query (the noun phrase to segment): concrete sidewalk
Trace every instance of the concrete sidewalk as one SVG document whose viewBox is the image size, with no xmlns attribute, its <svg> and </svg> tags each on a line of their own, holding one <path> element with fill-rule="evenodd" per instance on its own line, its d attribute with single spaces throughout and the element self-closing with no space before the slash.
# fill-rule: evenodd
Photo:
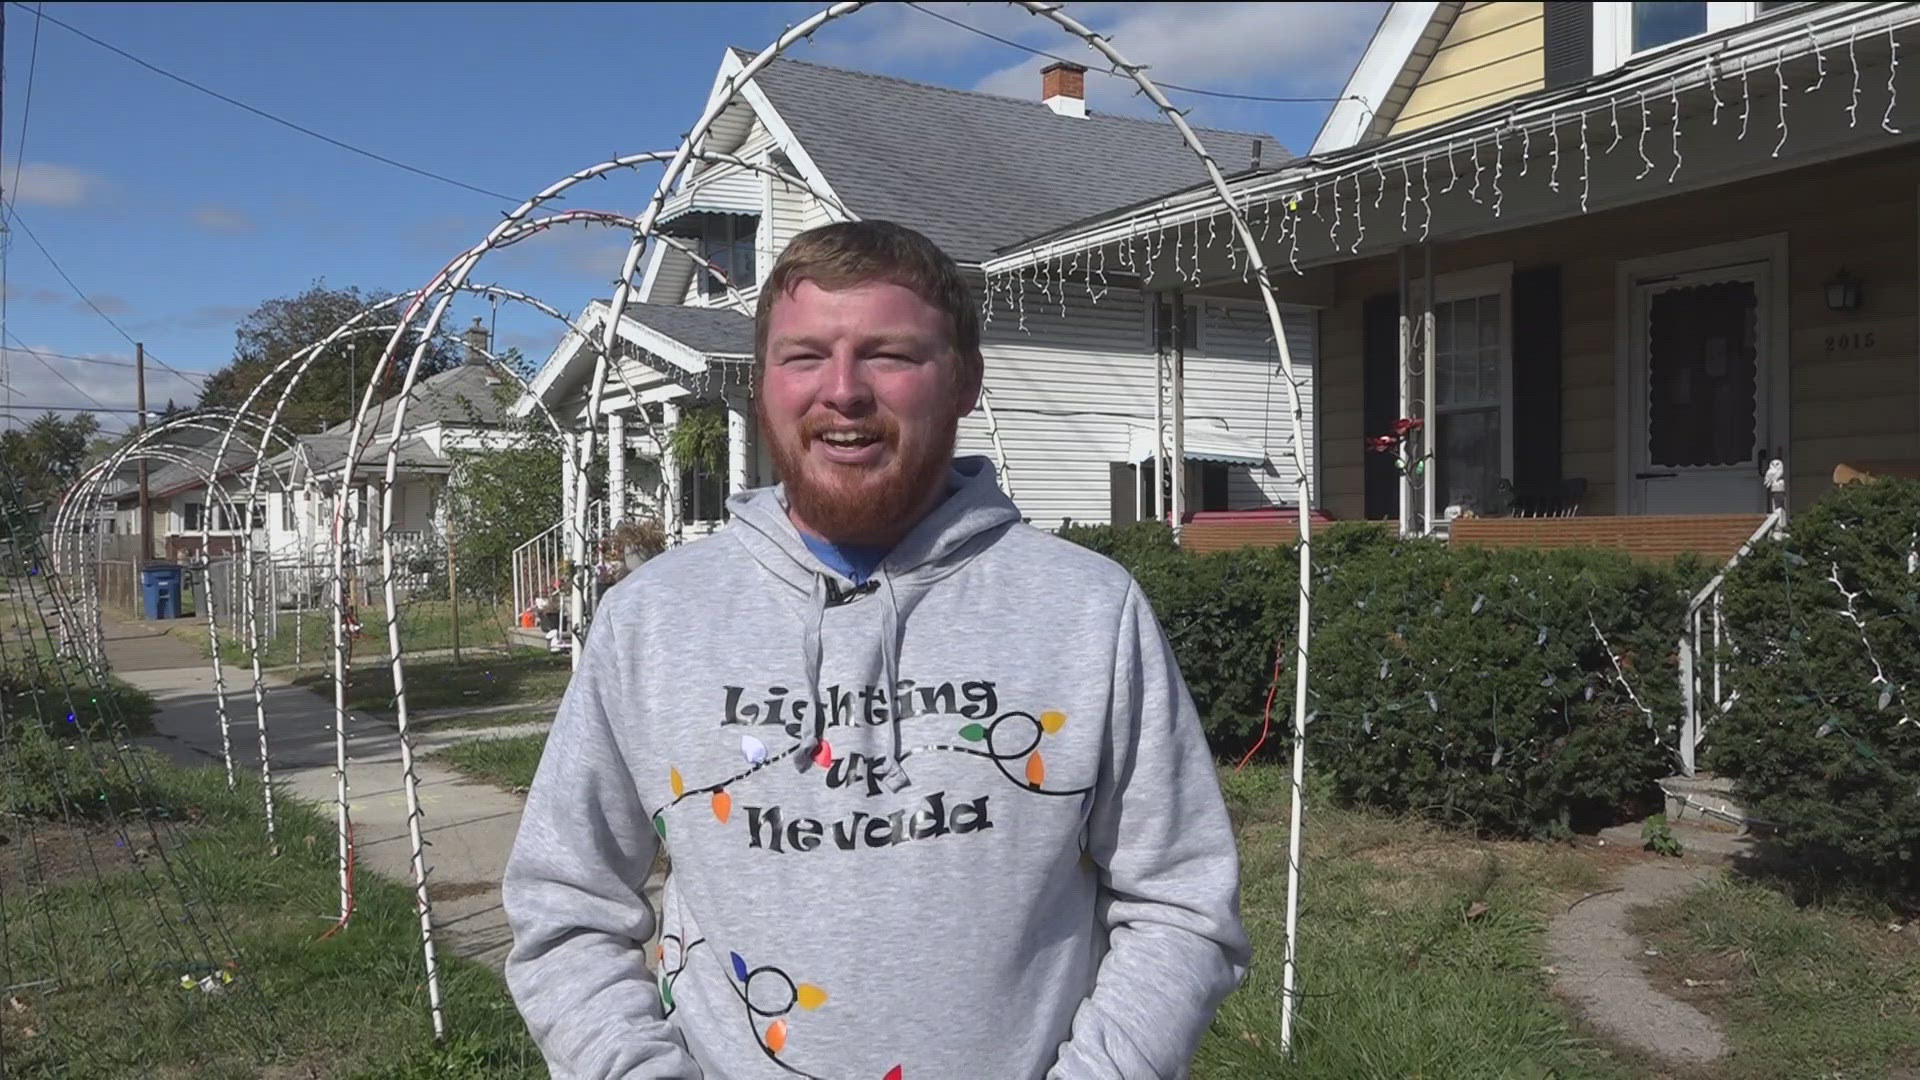
<svg viewBox="0 0 1920 1080">
<path fill-rule="evenodd" d="M 545 723 L 459 731 L 435 731 L 415 737 L 414 748 L 435 927 L 443 948 L 500 968 L 511 941 L 500 902 L 499 885 L 521 815 L 521 797 L 470 779 L 422 756 L 458 742 L 545 730 Z M 185 765 L 219 764 L 223 760 L 212 663 L 184 643 L 152 626 L 109 620 L 106 629 L 108 657 L 115 675 L 153 695 L 159 706 L 153 735 L 137 741 Z M 357 865 L 411 885 L 411 858 L 398 738 L 391 721 L 351 711 L 348 722 L 348 805 L 354 831 Z M 269 671 L 263 678 L 265 711 L 276 789 L 314 803 L 332 821 L 336 797 L 332 702 Z M 225 664 L 229 729 L 236 769 L 258 770 L 258 734 L 249 665 Z M 322 912 L 337 902 L 331 895 L 313 899 Z"/>
</svg>

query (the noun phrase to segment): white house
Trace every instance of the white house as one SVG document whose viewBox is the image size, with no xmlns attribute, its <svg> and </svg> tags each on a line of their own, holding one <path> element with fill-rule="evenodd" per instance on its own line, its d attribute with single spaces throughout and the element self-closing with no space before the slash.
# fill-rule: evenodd
<svg viewBox="0 0 1920 1080">
<path fill-rule="evenodd" d="M 1089 112 L 1083 97 L 1084 68 L 1061 62 L 1043 72 L 1040 97 L 1022 101 L 779 58 L 748 82 L 705 139 L 705 147 L 802 177 L 810 190 L 731 164 L 694 164 L 666 206 L 661 227 L 723 270 L 749 305 L 777 255 L 798 231 L 850 217 L 893 220 L 926 233 L 969 272 L 985 309 L 986 406 L 961 425 L 960 451 L 997 458 L 1024 516 L 1042 527 L 1151 518 L 1174 486 L 1156 496 L 1150 481 L 1158 431 L 1171 432 L 1176 386 L 1183 401 L 1185 513 L 1274 509 L 1291 505 L 1293 445 L 1266 317 L 1248 302 L 1182 297 L 1186 324 L 1177 347 L 1171 326 L 1178 284 L 1150 294 L 1117 263 L 1084 286 L 1052 291 L 1048 302 L 1013 306 L 982 291 L 981 264 L 1027 238 L 1179 189 L 1205 177 L 1199 163 L 1169 122 Z M 594 348 L 575 334 L 565 336 L 537 373 L 532 391 L 567 424 L 605 424 L 610 444 L 628 448 L 610 462 L 613 520 L 665 510 L 663 526 L 682 537 L 708 531 L 723 518 L 726 493 L 776 479 L 751 418 L 752 317 L 731 303 L 725 286 L 670 244 L 652 246 L 634 299 L 618 321 L 621 361 L 606 383 L 600 416 L 586 415 Z M 714 434 L 726 430 L 726 468 L 650 467 L 668 432 L 697 408 Z M 1283 165 L 1289 156 L 1267 135 L 1202 130 L 1200 135 L 1225 172 L 1252 175 Z M 1289 343 L 1298 362 L 1309 368 L 1315 347 L 1316 317 L 1305 307 L 1289 309 Z M 749 57 L 732 49 L 723 55 L 712 93 L 718 96 Z M 578 324 L 596 338 L 608 315 L 608 300 L 591 303 Z"/>
</svg>

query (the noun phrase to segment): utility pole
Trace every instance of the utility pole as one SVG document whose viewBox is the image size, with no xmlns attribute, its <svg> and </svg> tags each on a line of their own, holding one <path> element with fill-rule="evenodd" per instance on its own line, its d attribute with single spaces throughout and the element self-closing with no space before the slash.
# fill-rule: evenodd
<svg viewBox="0 0 1920 1080">
<path fill-rule="evenodd" d="M 152 533 L 152 521 L 148 480 L 148 462 L 143 454 L 138 463 L 138 479 L 139 487 L 138 504 L 140 543 L 139 557 L 136 561 L 136 569 L 153 558 Z M 146 429 L 146 393 L 144 371 L 144 343 L 136 343 L 137 419 L 137 431 L 143 434 Z"/>
</svg>

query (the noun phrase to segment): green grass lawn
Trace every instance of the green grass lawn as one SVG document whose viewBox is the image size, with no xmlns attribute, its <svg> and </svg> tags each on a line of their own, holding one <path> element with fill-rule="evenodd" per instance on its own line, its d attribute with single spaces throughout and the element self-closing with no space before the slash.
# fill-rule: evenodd
<svg viewBox="0 0 1920 1080">
<path fill-rule="evenodd" d="M 1855 908 L 1799 908 L 1779 892 L 1750 882 L 1731 881 L 1638 913 L 1636 927 L 1661 955 L 1653 961 L 1655 982 L 1723 1022 L 1734 1046 L 1730 1061 L 1710 1075 L 1716 1080 L 1796 1080 L 1813 1076 L 1835 1080 L 1920 1076 L 1920 928 L 1862 903 Z"/>
<path fill-rule="evenodd" d="M 260 825 L 257 784 L 230 793 L 215 768 L 184 770 L 153 760 L 141 804 L 162 809 L 157 844 L 143 821 L 132 820 L 123 833 L 104 821 L 70 822 L 9 816 L 0 853 L 0 907 L 6 915 L 5 976 L 13 988 L 0 1011 L 0 1052 L 11 1076 L 414 1080 L 429 1077 L 540 1077 L 546 1073 L 499 980 L 489 969 L 441 955 L 450 1039 L 445 1047 L 432 1046 L 411 892 L 369 873 L 357 876 L 357 911 L 347 929 L 323 939 L 336 914 L 333 825 L 291 799 L 278 804 L 282 854 L 268 853 Z M 225 970 L 235 981 L 212 994 L 180 984 Z"/>
<path fill-rule="evenodd" d="M 432 657 L 410 660 L 405 664 L 410 709 L 425 710 L 524 703 L 530 706 L 559 699 L 572 675 L 568 656 L 541 652 L 518 652 L 511 654 L 475 655 L 456 663 L 449 657 Z M 390 714 L 393 699 L 391 669 L 382 663 L 354 667 L 349 688 L 349 708 Z M 330 698 L 333 692 L 330 671 L 317 671 L 301 675 L 294 681 Z"/>
<path fill-rule="evenodd" d="M 1550 991 L 1540 952 L 1541 931 L 1556 900 L 1596 888 L 1600 871 L 1588 857 L 1571 848 L 1543 844 L 1483 842 L 1427 824 L 1365 812 L 1331 809 L 1327 799 L 1311 799 L 1306 828 L 1295 1063 L 1282 1057 L 1279 1038 L 1288 832 L 1288 776 L 1283 768 L 1268 767 L 1221 771 L 1242 850 L 1243 915 L 1255 947 L 1255 964 L 1242 988 L 1224 1003 L 1196 1056 L 1194 1076 L 1239 1080 L 1254 1077 L 1538 1077 L 1625 1078 L 1635 1075 L 1577 1034 L 1571 1018 Z"/>
<path fill-rule="evenodd" d="M 320 667 L 330 663 L 333 618 L 329 607 L 299 611 L 285 610 L 278 613 L 278 633 L 263 643 L 262 666 L 276 667 L 298 663 L 303 667 Z M 405 653 L 450 649 L 454 643 L 454 617 L 451 603 L 443 599 L 412 601 L 401 606 L 400 632 Z M 508 648 L 511 619 L 505 609 L 463 600 L 459 610 L 459 644 L 463 650 L 498 651 Z M 355 653 L 385 655 L 387 648 L 385 608 L 371 607 L 359 611 L 364 634 L 354 645 Z M 206 654 L 210 646 L 204 619 L 184 619 L 168 629 Z M 245 642 L 222 627 L 222 659 L 237 663 L 249 660 Z"/>
<path fill-rule="evenodd" d="M 431 755 L 472 778 L 514 790 L 523 790 L 530 786 L 546 741 L 546 734 L 532 734 L 518 737 L 480 739 L 460 744 Z"/>
</svg>

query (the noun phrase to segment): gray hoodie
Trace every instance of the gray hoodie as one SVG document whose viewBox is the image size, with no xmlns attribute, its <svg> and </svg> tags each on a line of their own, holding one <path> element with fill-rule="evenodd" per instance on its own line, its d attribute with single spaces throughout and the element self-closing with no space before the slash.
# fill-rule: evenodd
<svg viewBox="0 0 1920 1080">
<path fill-rule="evenodd" d="M 1108 560 L 1022 523 L 984 458 L 956 460 L 952 493 L 887 556 L 868 587 L 855 588 L 817 561 L 789 521 L 778 487 L 736 495 L 726 530 L 651 560 L 606 595 L 538 768 L 503 887 L 514 943 L 505 969 L 514 998 L 556 1077 L 884 1080 L 1180 1077 L 1219 1002 L 1242 978 L 1251 955 L 1238 915 L 1238 862 L 1214 767 L 1189 695 L 1150 607 L 1129 575 Z M 641 899 L 643 880 L 660 843 L 672 859 L 660 913 Z M 664 943 L 653 956 L 643 949 L 658 928 Z"/>
</svg>

